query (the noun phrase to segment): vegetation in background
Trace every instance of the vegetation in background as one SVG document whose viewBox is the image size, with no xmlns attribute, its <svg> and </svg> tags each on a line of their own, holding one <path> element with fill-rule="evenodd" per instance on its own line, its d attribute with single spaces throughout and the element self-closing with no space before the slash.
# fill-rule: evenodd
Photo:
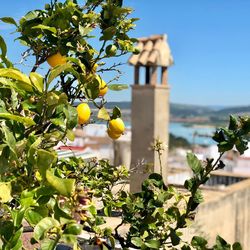
<svg viewBox="0 0 250 250">
<path fill-rule="evenodd" d="M 191 145 L 186 139 L 182 137 L 178 137 L 174 135 L 171 132 L 169 135 L 169 147 L 170 151 L 175 149 L 176 148 L 180 148 L 191 149 Z"/>
</svg>

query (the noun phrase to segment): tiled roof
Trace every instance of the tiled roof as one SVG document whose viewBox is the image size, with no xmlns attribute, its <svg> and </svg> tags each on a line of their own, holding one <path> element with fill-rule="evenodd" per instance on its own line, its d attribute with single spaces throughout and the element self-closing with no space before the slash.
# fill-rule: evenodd
<svg viewBox="0 0 250 250">
<path fill-rule="evenodd" d="M 145 38 L 139 38 L 138 41 L 139 41 L 137 47 L 140 51 L 141 52 L 137 55 L 132 55 L 129 60 L 129 63 L 135 66 L 153 66 L 153 65 L 157 66 L 168 67 L 172 65 L 173 63 L 173 59 L 170 48 L 167 41 L 167 35 L 163 34 L 165 35 L 155 35 Z"/>
</svg>

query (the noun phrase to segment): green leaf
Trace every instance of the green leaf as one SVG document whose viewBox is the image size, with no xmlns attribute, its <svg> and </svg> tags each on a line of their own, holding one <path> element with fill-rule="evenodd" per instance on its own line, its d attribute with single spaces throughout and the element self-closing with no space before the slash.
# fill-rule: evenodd
<svg viewBox="0 0 250 250">
<path fill-rule="evenodd" d="M 37 164 L 40 173 L 44 180 L 46 176 L 46 172 L 49 168 L 53 162 L 55 162 L 57 158 L 56 154 L 45 150 L 43 149 L 39 149 L 37 152 Z"/>
<path fill-rule="evenodd" d="M 24 21 L 29 20 L 35 19 L 37 16 L 38 18 L 39 12 L 34 10 L 35 11 L 30 11 L 20 20 L 20 24 L 22 25 Z"/>
<path fill-rule="evenodd" d="M 13 221 L 13 223 L 16 228 L 19 228 L 22 224 L 23 219 L 24 217 L 25 209 L 21 208 L 23 209 L 17 210 L 13 210 L 12 209 L 11 214 Z"/>
<path fill-rule="evenodd" d="M 54 118 L 50 120 L 52 124 L 55 124 L 53 125 L 64 127 L 65 126 L 64 119 L 62 118 Z"/>
<path fill-rule="evenodd" d="M 98 81 L 94 81 L 92 82 L 88 82 L 85 88 L 85 91 L 88 97 L 89 98 L 94 100 L 95 99 L 99 96 L 99 91 L 100 93 L 99 87 L 99 83 Z"/>
<path fill-rule="evenodd" d="M 173 245 L 174 246 L 178 245 L 180 242 L 180 237 L 178 236 L 176 231 L 172 229 L 170 229 L 170 235 L 171 241 Z"/>
<path fill-rule="evenodd" d="M 63 179 L 56 176 L 51 172 L 48 169 L 46 172 L 46 178 L 49 184 L 60 194 L 64 196 L 69 197 L 71 196 L 74 190 L 75 186 L 75 180 L 73 179 Z"/>
<path fill-rule="evenodd" d="M 106 217 L 110 217 L 111 216 L 112 208 L 111 206 L 105 206 L 104 209 L 104 213 Z"/>
<path fill-rule="evenodd" d="M 15 20 L 11 17 L 4 17 L 0 18 L 0 20 L 6 23 L 15 25 L 16 27 L 17 25 L 17 24 Z"/>
<path fill-rule="evenodd" d="M 145 245 L 151 249 L 159 249 L 161 246 L 161 244 L 159 240 L 151 239 L 152 240 L 147 240 L 145 243 Z"/>
<path fill-rule="evenodd" d="M 79 25 L 79 31 L 81 36 L 85 36 L 89 34 L 93 29 L 94 28 L 88 27 L 84 27 L 81 25 Z"/>
<path fill-rule="evenodd" d="M 76 244 L 77 242 L 77 235 L 69 234 L 62 234 L 60 241 L 63 242 L 67 243 L 68 244 Z M 73 248 L 73 250 L 79 250 L 79 248 Z M 70 249 L 72 249 L 71 247 Z"/>
<path fill-rule="evenodd" d="M 193 250 L 189 247 L 191 246 L 185 245 L 183 246 L 182 246 L 181 250 Z"/>
<path fill-rule="evenodd" d="M 200 160 L 192 153 L 187 153 L 187 161 L 189 166 L 195 175 L 200 174 L 203 168 Z"/>
<path fill-rule="evenodd" d="M 48 78 L 48 84 L 49 84 L 58 76 L 64 71 L 68 69 L 71 69 L 72 67 L 73 66 L 69 63 L 67 63 L 65 64 L 56 66 L 56 67 L 51 70 Z"/>
<path fill-rule="evenodd" d="M 51 106 L 58 104 L 59 100 L 59 96 L 55 93 L 53 92 L 49 92 L 47 95 L 47 103 L 50 107 Z"/>
<path fill-rule="evenodd" d="M 20 238 L 22 234 L 23 228 L 21 227 L 20 229 L 16 231 L 7 244 L 6 243 L 5 249 L 18 250 L 20 250 L 22 247 L 22 242 Z"/>
<path fill-rule="evenodd" d="M 43 92 L 44 85 L 44 81 L 43 77 L 39 74 L 35 72 L 31 72 L 30 75 L 30 79 L 35 88 L 41 93 Z"/>
<path fill-rule="evenodd" d="M 75 128 L 78 122 L 78 114 L 76 108 L 71 106 L 72 105 L 68 105 L 66 106 L 65 106 L 63 110 L 67 120 L 66 124 L 68 129 L 72 129 Z"/>
<path fill-rule="evenodd" d="M 113 109 L 113 111 L 111 119 L 115 119 L 121 117 L 121 111 L 119 107 L 115 106 Z"/>
<path fill-rule="evenodd" d="M 36 225 L 44 218 L 48 216 L 48 209 L 44 206 L 39 206 L 41 207 L 36 207 L 28 209 L 25 213 L 25 218 L 29 223 L 31 226 L 35 226 Z"/>
<path fill-rule="evenodd" d="M 240 243 L 239 242 L 235 242 L 232 247 L 233 250 L 242 250 L 242 247 Z"/>
<path fill-rule="evenodd" d="M 57 31 L 55 27 L 45 26 L 47 25 L 38 24 L 40 25 L 33 26 L 32 29 L 39 29 L 46 30 L 50 31 L 55 34 L 57 33 Z"/>
<path fill-rule="evenodd" d="M 202 193 L 200 189 L 198 189 L 195 193 L 193 198 L 194 202 L 199 203 L 203 202 L 204 201 Z"/>
<path fill-rule="evenodd" d="M 116 32 L 116 27 L 112 26 L 107 28 L 103 31 L 103 36 L 100 37 L 100 40 L 112 40 L 112 39 Z"/>
<path fill-rule="evenodd" d="M 24 96 L 26 95 L 26 91 L 23 87 L 22 89 L 22 85 L 23 83 L 16 81 L 11 80 L 13 79 L 9 79 L 2 77 L 0 77 L 0 82 L 1 84 L 6 86 L 7 87 L 15 89 L 17 93 L 18 92 L 20 95 Z"/>
<path fill-rule="evenodd" d="M 41 244 L 41 249 L 48 250 L 55 250 L 56 244 L 57 246 L 57 241 L 49 239 L 45 239 Z"/>
<path fill-rule="evenodd" d="M 30 81 L 29 77 L 22 73 L 18 70 L 9 68 L 1 68 L 0 71 L 0 77 L 10 78 L 11 79 L 15 80 L 20 81 L 27 84 L 27 90 L 32 90 L 32 85 Z"/>
<path fill-rule="evenodd" d="M 99 118 L 97 119 L 102 119 L 107 121 L 110 120 L 110 116 L 108 112 L 105 107 L 101 107 L 103 108 L 99 109 L 97 117 Z"/>
<path fill-rule="evenodd" d="M 24 117 L 16 115 L 15 115 L 8 113 L 0 113 L 0 118 L 11 120 L 12 120 L 22 123 L 26 125 L 30 125 L 28 126 L 34 125 L 36 124 L 33 119 L 32 119 L 28 117 Z"/>
<path fill-rule="evenodd" d="M 2 37 L 1 35 L 0 37 L 0 48 L 2 52 L 1 57 L 4 58 L 6 57 L 7 49 L 6 43 L 5 42 L 3 38 Z"/>
<path fill-rule="evenodd" d="M 240 139 L 237 140 L 235 144 L 236 148 L 239 152 L 240 154 L 244 154 L 242 153 L 246 152 L 244 151 L 248 149 L 248 141 L 246 140 L 244 140 L 240 138 Z"/>
<path fill-rule="evenodd" d="M 61 223 L 66 220 L 72 220 L 72 219 L 71 215 L 67 213 L 67 212 L 60 208 L 57 202 L 56 201 L 54 208 L 54 218 L 61 222 Z"/>
<path fill-rule="evenodd" d="M 234 144 L 230 142 L 226 141 L 223 141 L 219 143 L 218 146 L 219 152 L 225 152 L 231 150 L 234 146 Z"/>
<path fill-rule="evenodd" d="M 216 244 L 213 249 L 216 250 L 230 250 L 231 248 L 230 244 L 227 243 L 223 238 L 218 235 L 216 238 Z"/>
<path fill-rule="evenodd" d="M 75 139 L 75 135 L 73 131 L 69 129 L 68 129 L 66 133 L 66 135 L 67 139 L 68 139 L 73 142 Z"/>
<path fill-rule="evenodd" d="M 0 235 L 7 240 L 11 240 L 10 239 L 12 236 L 14 231 L 14 227 L 13 222 L 9 220 L 4 220 L 6 221 L 1 220 L 0 223 Z"/>
<path fill-rule="evenodd" d="M 88 208 L 89 212 L 94 216 L 98 215 L 97 214 L 97 210 L 95 206 L 94 205 L 90 205 Z"/>
<path fill-rule="evenodd" d="M 115 249 L 116 241 L 115 243 L 115 238 L 114 237 L 110 235 L 108 238 L 111 244 L 112 249 Z"/>
<path fill-rule="evenodd" d="M 134 237 L 131 239 L 131 243 L 137 247 L 141 247 L 143 244 L 143 242 L 141 238 L 139 237 Z"/>
<path fill-rule="evenodd" d="M 0 182 L 0 202 L 4 202 L 3 203 L 10 201 L 12 199 L 11 192 L 12 188 L 11 190 L 11 183 L 9 182 Z"/>
<path fill-rule="evenodd" d="M 196 248 L 201 250 L 205 248 L 208 242 L 207 241 L 207 240 L 202 237 L 196 236 L 194 236 L 191 241 L 191 245 L 194 247 L 196 247 Z"/>
<path fill-rule="evenodd" d="M 34 198 L 34 192 L 30 191 L 30 192 L 26 190 L 25 190 L 21 193 L 20 204 L 23 206 L 21 207 L 28 208 L 32 206 L 36 206 L 37 204 L 35 199 Z"/>
<path fill-rule="evenodd" d="M 32 165 L 36 163 L 35 155 L 39 145 L 41 144 L 42 140 L 42 138 L 41 137 L 37 138 L 34 142 L 30 142 L 32 143 L 29 149 L 27 156 L 28 163 Z"/>
<path fill-rule="evenodd" d="M 238 126 L 237 120 L 236 117 L 235 117 L 232 115 L 230 115 L 230 119 L 228 128 L 231 130 L 236 130 Z"/>
<path fill-rule="evenodd" d="M 128 89 L 129 86 L 126 84 L 110 84 L 108 85 L 107 85 L 109 89 L 115 91 L 119 91 L 123 90 Z"/>
<path fill-rule="evenodd" d="M 34 238 L 38 241 L 44 238 L 46 233 L 51 229 L 55 227 L 59 227 L 60 225 L 58 221 L 50 217 L 45 217 L 35 226 L 34 231 Z"/>
</svg>

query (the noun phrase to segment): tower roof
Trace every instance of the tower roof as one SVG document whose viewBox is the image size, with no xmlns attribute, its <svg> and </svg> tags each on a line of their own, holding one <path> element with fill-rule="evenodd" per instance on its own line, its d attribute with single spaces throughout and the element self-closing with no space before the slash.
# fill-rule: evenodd
<svg viewBox="0 0 250 250">
<path fill-rule="evenodd" d="M 170 48 L 167 41 L 167 35 L 165 34 L 163 35 L 153 35 L 149 37 L 139 38 L 138 41 L 137 47 L 140 51 L 140 53 L 136 55 L 132 55 L 129 60 L 129 64 L 136 66 L 157 66 L 168 67 L 172 65 L 173 63 L 173 59 Z"/>
</svg>

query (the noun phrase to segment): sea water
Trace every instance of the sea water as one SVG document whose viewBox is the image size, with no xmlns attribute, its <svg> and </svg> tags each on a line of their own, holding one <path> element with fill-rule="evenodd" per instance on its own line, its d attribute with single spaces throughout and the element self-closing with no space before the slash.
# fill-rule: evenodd
<svg viewBox="0 0 250 250">
<path fill-rule="evenodd" d="M 215 127 L 209 126 L 190 125 L 181 123 L 171 122 L 169 125 L 169 132 L 173 134 L 174 136 L 181 137 L 185 138 L 188 142 L 192 144 L 209 145 L 215 144 L 211 137 L 212 137 L 215 131 Z"/>
</svg>

